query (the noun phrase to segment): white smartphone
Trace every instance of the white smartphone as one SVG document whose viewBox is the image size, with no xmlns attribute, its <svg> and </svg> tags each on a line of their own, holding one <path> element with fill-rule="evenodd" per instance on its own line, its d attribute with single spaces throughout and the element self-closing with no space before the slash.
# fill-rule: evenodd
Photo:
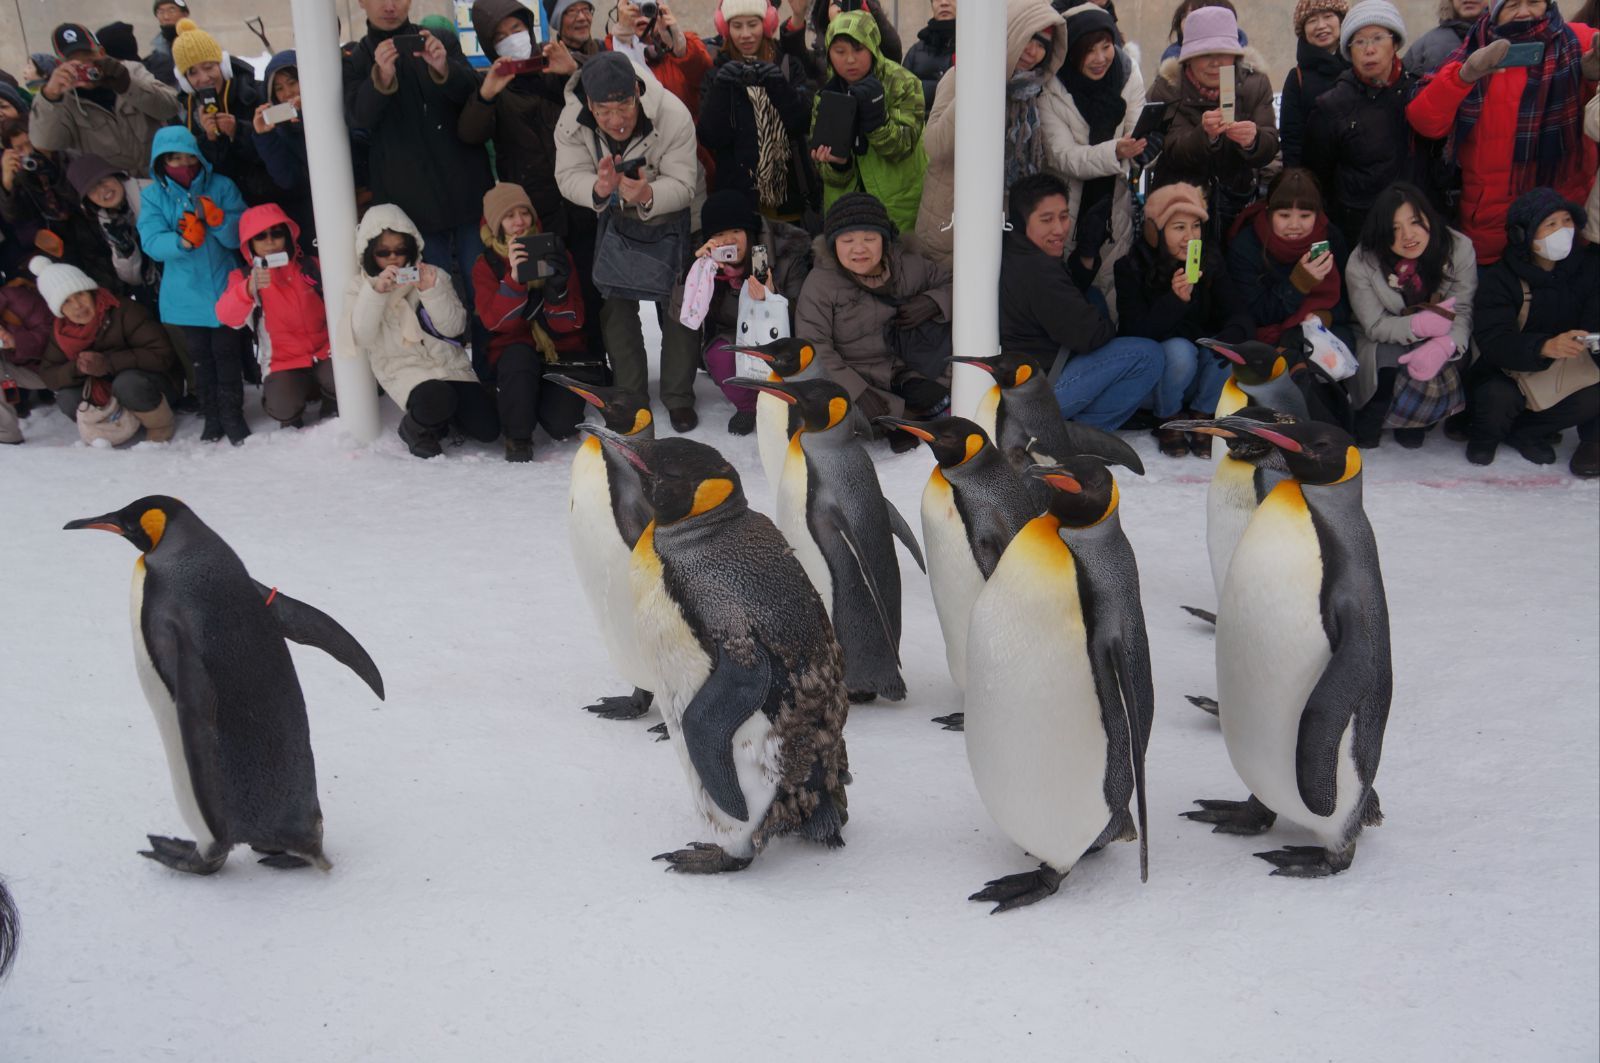
<svg viewBox="0 0 1600 1063">
<path fill-rule="evenodd" d="M 414 265 L 397 267 L 394 278 L 397 284 L 414 284 L 420 281 L 420 268 Z"/>
<path fill-rule="evenodd" d="M 1231 65 L 1219 69 L 1220 82 L 1219 87 L 1219 107 L 1224 122 L 1230 124 L 1235 121 L 1236 99 L 1235 93 L 1236 85 L 1236 67 Z"/>
<path fill-rule="evenodd" d="M 262 112 L 263 120 L 270 125 L 275 125 L 295 120 L 300 115 L 293 103 L 281 103 L 269 107 Z"/>
</svg>

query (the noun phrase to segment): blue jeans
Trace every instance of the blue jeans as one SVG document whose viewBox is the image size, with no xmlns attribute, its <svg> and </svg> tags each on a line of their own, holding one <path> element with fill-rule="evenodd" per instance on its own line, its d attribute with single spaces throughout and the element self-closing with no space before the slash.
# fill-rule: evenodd
<svg viewBox="0 0 1600 1063">
<path fill-rule="evenodd" d="M 1230 373 L 1210 351 L 1203 352 L 1191 341 L 1178 336 L 1160 343 L 1164 358 L 1164 368 L 1162 377 L 1149 398 L 1153 411 L 1159 420 L 1176 418 L 1187 408 L 1208 416 L 1213 414 Z"/>
<path fill-rule="evenodd" d="M 1120 337 L 1095 350 L 1070 357 L 1054 385 L 1054 393 L 1065 419 L 1110 431 L 1119 428 L 1149 396 L 1161 378 L 1165 362 L 1161 344 L 1147 338 Z"/>
<path fill-rule="evenodd" d="M 473 352 L 473 364 L 481 379 L 488 373 L 487 353 L 490 339 L 487 331 L 478 320 L 474 308 L 474 294 L 471 274 L 474 264 L 484 250 L 478 221 L 473 221 L 447 229 L 423 233 L 424 246 L 422 256 L 424 262 L 449 272 L 468 316 Z"/>
</svg>

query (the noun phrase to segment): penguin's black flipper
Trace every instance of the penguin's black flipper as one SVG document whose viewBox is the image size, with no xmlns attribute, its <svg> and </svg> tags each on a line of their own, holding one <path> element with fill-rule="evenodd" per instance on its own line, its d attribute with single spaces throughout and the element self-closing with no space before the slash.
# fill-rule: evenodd
<svg viewBox="0 0 1600 1063">
<path fill-rule="evenodd" d="M 773 668 L 771 652 L 763 645 L 753 640 L 747 644 L 753 648 L 755 659 L 749 666 L 732 659 L 725 646 L 719 645 L 716 665 L 684 711 L 680 735 L 706 794 L 728 815 L 740 821 L 748 821 L 749 811 L 734 764 L 733 739 L 736 731 L 755 713 L 764 709 L 771 695 Z"/>
<path fill-rule="evenodd" d="M 840 574 L 856 572 L 870 595 L 885 644 L 893 651 L 897 666 L 900 662 L 898 642 L 893 633 L 889 606 L 844 511 L 835 502 L 815 499 L 809 515 L 815 525 L 816 539 L 833 576 L 835 587 L 840 584 Z M 840 610 L 833 616 L 836 629 L 848 624 L 848 612 Z M 857 633 L 839 630 L 840 644 L 849 643 Z"/>
<path fill-rule="evenodd" d="M 1186 606 L 1179 606 L 1183 611 L 1213 626 L 1217 624 L 1217 618 L 1216 613 L 1196 607 Z"/>
<path fill-rule="evenodd" d="M 382 679 L 377 667 L 360 643 L 334 620 L 318 609 L 262 584 L 253 580 L 283 638 L 322 650 L 358 675 L 382 701 L 385 697 Z"/>
<path fill-rule="evenodd" d="M 1098 457 L 1110 463 L 1120 465 L 1141 476 L 1145 475 L 1145 468 L 1137 452 L 1132 446 L 1115 434 L 1077 422 L 1067 421 L 1063 424 L 1066 440 L 1071 449 L 1072 453 L 1052 456 L 1059 462 L 1078 455 L 1088 455 Z"/>
<path fill-rule="evenodd" d="M 1352 750 L 1361 782 L 1369 784 L 1375 775 L 1392 691 L 1387 623 L 1373 624 L 1371 610 L 1387 610 L 1384 601 L 1362 602 L 1345 581 L 1325 581 L 1323 609 L 1324 624 L 1330 638 L 1332 654 L 1301 713 L 1296 749 L 1296 776 L 1298 792 L 1307 809 L 1320 816 L 1332 815 L 1336 806 L 1339 751 L 1346 730 L 1355 722 Z M 1370 636 L 1377 627 L 1382 629 L 1381 644 Z"/>
<path fill-rule="evenodd" d="M 928 571 L 919 545 L 908 523 L 891 501 L 884 499 L 892 532 L 905 546 L 923 573 Z"/>
</svg>

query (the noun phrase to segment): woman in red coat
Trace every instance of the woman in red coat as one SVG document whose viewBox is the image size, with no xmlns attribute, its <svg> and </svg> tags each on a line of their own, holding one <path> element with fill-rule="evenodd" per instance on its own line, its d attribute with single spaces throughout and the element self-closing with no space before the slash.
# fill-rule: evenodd
<svg viewBox="0 0 1600 1063">
<path fill-rule="evenodd" d="M 1595 86 L 1584 81 L 1583 54 L 1595 47 L 1596 29 L 1578 24 L 1566 24 L 1550 0 L 1496 0 L 1477 22 L 1451 57 L 1422 87 L 1407 108 L 1409 122 L 1423 137 L 1445 140 L 1461 172 L 1463 185 L 1458 227 L 1472 239 L 1480 267 L 1498 261 L 1506 245 L 1506 210 L 1521 193 L 1538 186 L 1553 187 L 1568 200 L 1583 201 L 1595 176 L 1597 147 L 1582 135 L 1583 108 Z M 1500 66 L 1512 45 L 1542 44 L 1542 57 L 1527 66 Z"/>
</svg>

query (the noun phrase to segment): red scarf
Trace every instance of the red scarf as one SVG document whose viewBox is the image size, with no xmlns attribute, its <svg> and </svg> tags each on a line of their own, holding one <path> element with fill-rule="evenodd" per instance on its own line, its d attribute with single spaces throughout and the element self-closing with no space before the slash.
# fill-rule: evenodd
<svg viewBox="0 0 1600 1063">
<path fill-rule="evenodd" d="M 56 344 L 70 361 L 75 361 L 78 355 L 92 346 L 103 324 L 107 311 L 119 305 L 119 300 L 106 288 L 96 288 L 94 301 L 95 313 L 91 321 L 83 325 L 76 324 L 63 317 L 59 317 L 54 321 L 53 332 Z"/>
<path fill-rule="evenodd" d="M 1379 89 L 1386 88 L 1396 83 L 1402 75 L 1403 69 L 1403 64 L 1398 54 L 1394 59 L 1390 70 L 1384 77 L 1378 80 L 1374 80 L 1358 77 L 1358 79 L 1371 87 Z"/>
<path fill-rule="evenodd" d="M 1276 235 L 1272 229 L 1271 218 L 1265 201 L 1258 201 L 1245 209 L 1236 220 L 1230 232 L 1231 238 L 1249 226 L 1265 248 L 1265 268 L 1288 266 L 1292 269 L 1309 250 L 1313 243 L 1327 238 L 1329 222 L 1325 214 L 1319 212 L 1310 234 L 1296 240 L 1287 240 Z M 1343 283 L 1336 265 L 1322 281 L 1304 296 L 1300 305 L 1289 318 L 1277 323 L 1258 323 L 1256 334 L 1258 341 L 1276 344 L 1284 332 L 1300 323 L 1307 315 L 1319 312 L 1330 312 L 1340 301 Z"/>
</svg>

